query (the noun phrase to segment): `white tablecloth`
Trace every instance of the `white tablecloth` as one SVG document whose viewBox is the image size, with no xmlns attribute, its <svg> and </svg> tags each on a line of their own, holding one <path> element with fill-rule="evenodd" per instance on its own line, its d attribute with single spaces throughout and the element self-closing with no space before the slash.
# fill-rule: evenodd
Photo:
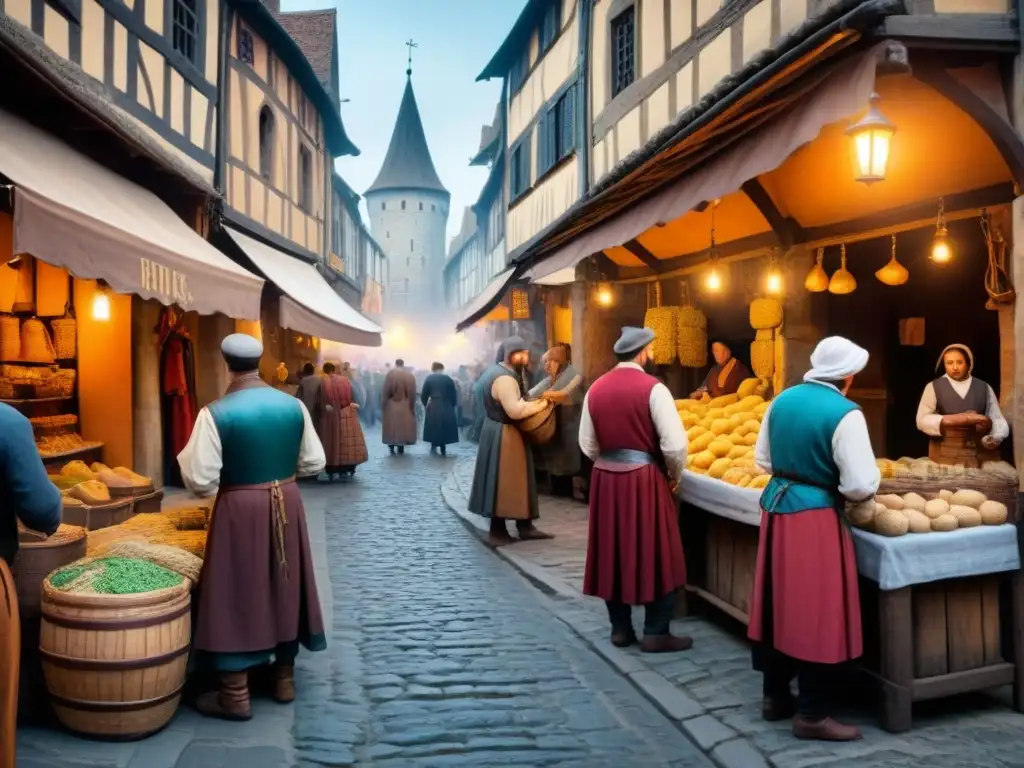
<svg viewBox="0 0 1024 768">
<path fill-rule="evenodd" d="M 909 534 L 899 537 L 887 537 L 853 528 L 858 568 L 860 574 L 878 583 L 882 590 L 894 590 L 907 586 L 961 577 L 1018 570 L 1021 564 L 1015 525 L 1010 524 L 999 526 L 982 526 L 945 533 Z M 756 526 L 760 524 L 759 490 L 741 488 L 686 470 L 680 492 L 681 499 L 710 513 L 742 523 Z"/>
</svg>

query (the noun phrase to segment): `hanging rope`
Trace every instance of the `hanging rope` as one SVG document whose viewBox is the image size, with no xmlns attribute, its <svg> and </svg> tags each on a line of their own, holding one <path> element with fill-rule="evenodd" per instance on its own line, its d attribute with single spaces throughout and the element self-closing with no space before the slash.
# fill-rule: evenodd
<svg viewBox="0 0 1024 768">
<path fill-rule="evenodd" d="M 1015 301 L 1015 289 L 1006 267 L 1007 243 L 998 228 L 993 230 L 988 212 L 983 210 L 980 222 L 982 231 L 985 238 L 987 249 L 987 265 L 984 281 L 989 300 L 986 304 L 987 308 L 994 309 L 1001 305 L 1009 304 Z"/>
</svg>

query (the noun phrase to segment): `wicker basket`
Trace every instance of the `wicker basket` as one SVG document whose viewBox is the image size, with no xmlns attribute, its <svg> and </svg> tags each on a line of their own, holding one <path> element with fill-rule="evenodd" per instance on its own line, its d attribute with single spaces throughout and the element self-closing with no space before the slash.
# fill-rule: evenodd
<svg viewBox="0 0 1024 768">
<path fill-rule="evenodd" d="M 49 380 L 48 385 L 55 394 L 54 396 L 63 397 L 71 397 L 74 392 L 76 373 L 75 369 L 66 369 L 62 368 L 57 370 Z"/>
<path fill-rule="evenodd" d="M 57 359 L 72 359 L 76 357 L 77 347 L 77 323 L 73 317 L 68 316 L 52 320 L 51 325 L 53 332 L 53 345 Z"/>
<path fill-rule="evenodd" d="M 53 363 L 56 358 L 53 344 L 48 331 L 43 322 L 35 317 L 24 322 L 21 331 L 21 359 L 27 362 L 44 363 Z"/>
<path fill-rule="evenodd" d="M 0 360 L 7 361 L 16 361 L 20 359 L 21 351 L 20 322 L 17 317 L 4 315 L 0 319 Z"/>
</svg>

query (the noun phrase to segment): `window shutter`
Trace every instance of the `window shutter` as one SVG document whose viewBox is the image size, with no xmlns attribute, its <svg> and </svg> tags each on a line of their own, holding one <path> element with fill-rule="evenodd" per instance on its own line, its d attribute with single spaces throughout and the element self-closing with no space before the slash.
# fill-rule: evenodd
<svg viewBox="0 0 1024 768">
<path fill-rule="evenodd" d="M 529 149 L 529 145 L 527 142 L 520 152 L 520 193 L 524 192 L 531 184 L 531 155 Z"/>
<path fill-rule="evenodd" d="M 548 111 L 547 116 L 546 132 L 547 147 L 547 156 L 548 162 L 545 171 L 550 170 L 557 162 L 560 159 L 558 147 L 559 118 L 557 102 L 554 107 Z"/>
<path fill-rule="evenodd" d="M 575 103 L 577 95 L 577 86 L 572 86 L 567 92 L 565 99 L 565 107 L 562 134 L 562 146 L 559 153 L 563 156 L 568 155 L 576 146 Z"/>
<path fill-rule="evenodd" d="M 537 171 L 538 178 L 545 173 L 548 167 L 549 159 L 549 154 L 547 138 L 547 128 L 550 121 L 550 115 L 546 113 L 541 116 L 537 124 L 536 131 Z"/>
</svg>

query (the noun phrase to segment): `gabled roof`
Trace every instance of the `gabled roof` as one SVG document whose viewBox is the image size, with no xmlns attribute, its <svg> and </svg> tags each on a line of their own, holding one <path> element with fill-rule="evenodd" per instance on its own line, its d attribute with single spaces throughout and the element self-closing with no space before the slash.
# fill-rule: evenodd
<svg viewBox="0 0 1024 768">
<path fill-rule="evenodd" d="M 482 126 L 480 145 L 476 154 L 470 159 L 470 165 L 487 165 L 494 160 L 500 145 L 500 141 L 502 137 L 503 121 L 503 102 L 499 100 L 496 108 L 494 117 L 491 124 Z"/>
<path fill-rule="evenodd" d="M 333 64 L 336 58 L 337 34 L 337 15 L 335 9 L 280 12 L 274 14 L 276 19 L 295 41 L 303 52 L 321 83 L 332 91 L 335 97 L 340 97 L 337 68 Z"/>
<path fill-rule="evenodd" d="M 367 190 L 366 194 L 389 189 L 411 189 L 435 191 L 447 195 L 448 192 L 439 179 L 432 160 L 409 75 L 406 84 L 392 136 L 381 170 L 373 183 Z"/>
<path fill-rule="evenodd" d="M 503 78 L 507 73 L 518 56 L 522 55 L 534 30 L 540 22 L 551 0 L 527 0 L 526 5 L 514 24 L 510 32 L 476 79 L 480 81 L 496 78 Z"/>
<path fill-rule="evenodd" d="M 322 81 L 299 43 L 285 28 L 274 11 L 258 0 L 228 0 L 252 28 L 278 56 L 298 82 L 317 109 L 324 123 L 326 147 L 331 156 L 359 155 L 360 151 L 348 137 L 340 115 L 338 96 L 330 86 Z"/>
</svg>

